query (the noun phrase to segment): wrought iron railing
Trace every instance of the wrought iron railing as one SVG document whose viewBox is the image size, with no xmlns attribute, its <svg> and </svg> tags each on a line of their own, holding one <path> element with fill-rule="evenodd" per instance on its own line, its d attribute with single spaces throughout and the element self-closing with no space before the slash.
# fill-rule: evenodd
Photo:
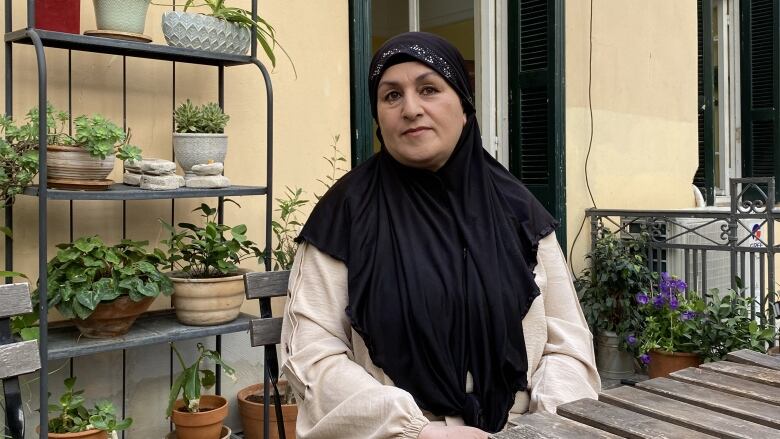
<svg viewBox="0 0 780 439">
<path fill-rule="evenodd" d="M 758 306 L 752 309 L 754 319 L 757 311 L 774 309 L 774 315 L 780 315 L 780 309 L 775 292 L 780 290 L 776 277 L 775 259 L 780 247 L 775 238 L 776 223 L 780 217 L 780 209 L 775 208 L 775 178 L 731 179 L 730 185 L 731 193 L 730 207 L 715 207 L 702 209 L 649 211 L 651 210 L 626 210 L 592 209 L 587 210 L 591 226 L 591 242 L 593 246 L 604 228 L 625 236 L 636 237 L 645 233 L 648 239 L 648 263 L 653 272 L 668 272 L 685 280 L 689 291 L 707 292 L 714 288 L 721 290 L 732 288 L 750 296 Z M 744 288 L 738 289 L 738 278 Z"/>
</svg>

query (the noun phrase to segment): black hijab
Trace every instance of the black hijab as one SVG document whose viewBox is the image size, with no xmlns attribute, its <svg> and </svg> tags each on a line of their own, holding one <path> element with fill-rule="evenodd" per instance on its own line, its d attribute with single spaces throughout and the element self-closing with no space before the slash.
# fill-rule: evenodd
<svg viewBox="0 0 780 439">
<path fill-rule="evenodd" d="M 348 313 L 353 328 L 364 339 L 373 363 L 384 370 L 395 385 L 409 392 L 420 407 L 439 416 L 462 416 L 466 424 L 494 433 L 504 427 L 516 392 L 526 389 L 528 368 L 522 320 L 539 291 L 533 275 L 538 241 L 552 232 L 557 223 L 523 185 L 483 149 L 464 62 L 456 48 L 438 36 L 425 33 L 406 33 L 389 40 L 375 55 L 370 68 L 370 93 L 373 115 L 377 118 L 377 87 L 383 72 L 392 65 L 413 60 L 423 63 L 445 78 L 460 97 L 468 119 L 450 159 L 436 172 L 404 166 L 390 156 L 382 143 L 382 150 L 340 179 L 316 206 L 299 237 L 346 264 L 348 271 Z M 469 371 L 473 378 L 473 393 L 466 393 L 466 376 Z"/>
</svg>

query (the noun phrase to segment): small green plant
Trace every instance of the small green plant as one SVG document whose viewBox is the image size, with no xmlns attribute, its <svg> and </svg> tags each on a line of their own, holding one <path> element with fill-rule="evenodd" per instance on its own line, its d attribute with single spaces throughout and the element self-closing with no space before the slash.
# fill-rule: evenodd
<svg viewBox="0 0 780 439">
<path fill-rule="evenodd" d="M 126 132 L 112 122 L 100 115 L 97 114 L 90 117 L 83 115 L 78 117 L 74 120 L 75 128 L 74 141 L 75 139 L 75 146 L 79 146 L 86 150 L 91 156 L 102 159 L 115 154 L 117 158 L 123 161 L 128 160 L 141 160 L 141 152 L 140 148 L 129 144 L 130 138 L 130 134 L 129 130 Z"/>
<path fill-rule="evenodd" d="M 288 270 L 292 267 L 295 255 L 297 251 L 298 245 L 294 240 L 298 231 L 302 224 L 298 217 L 300 210 L 310 201 L 301 198 L 303 192 L 301 188 L 292 189 L 287 186 L 285 196 L 285 198 L 276 198 L 279 208 L 275 210 L 280 213 L 279 221 L 272 221 L 272 230 L 277 242 L 276 246 L 272 252 L 274 263 L 274 270 Z"/>
<path fill-rule="evenodd" d="M 156 297 L 160 294 L 169 295 L 173 292 L 172 281 L 159 270 L 167 261 L 159 256 L 159 251 L 147 252 L 144 247 L 148 242 L 125 240 L 114 246 L 108 246 L 97 236 L 79 238 L 74 243 L 59 244 L 57 255 L 48 262 L 47 270 L 48 274 L 47 289 L 49 307 L 55 307 L 67 318 L 87 319 L 101 302 L 109 302 L 123 295 L 127 295 L 133 302 L 138 302 L 148 297 Z M 31 296 L 37 307 L 38 297 L 37 291 Z"/>
<path fill-rule="evenodd" d="M 221 366 L 225 375 L 235 381 L 235 370 L 224 362 L 217 351 L 206 349 L 202 343 L 198 343 L 197 347 L 199 354 L 197 358 L 191 365 L 187 366 L 175 345 L 171 343 L 171 346 L 176 355 L 181 366 L 182 372 L 178 375 L 171 388 L 169 396 L 169 401 L 167 412 L 168 418 L 172 415 L 174 404 L 181 393 L 184 403 L 183 408 L 187 411 L 193 413 L 199 413 L 201 393 L 202 389 L 209 389 L 216 383 L 216 375 L 212 370 L 206 369 L 201 369 L 201 361 L 208 359 Z"/>
<path fill-rule="evenodd" d="M 333 141 L 330 146 L 332 150 L 332 153 L 330 157 L 322 157 L 331 165 L 331 171 L 326 175 L 324 179 L 318 179 L 318 181 L 324 185 L 327 192 L 340 177 L 340 176 L 347 172 L 347 169 L 342 167 L 347 160 L 338 148 L 338 142 L 340 138 L 339 134 L 333 135 Z M 322 196 L 315 194 L 316 201 L 319 201 Z"/>
<path fill-rule="evenodd" d="M 612 331 L 616 332 L 621 341 L 621 349 L 627 350 L 631 347 L 625 341 L 628 335 L 637 333 L 642 325 L 642 318 L 634 305 L 635 295 L 649 286 L 657 276 L 648 269 L 646 237 L 622 237 L 606 229 L 601 229 L 594 249 L 587 257 L 591 262 L 591 267 L 585 269 L 576 282 L 585 316 L 593 332 Z"/>
<path fill-rule="evenodd" d="M 71 377 L 64 380 L 66 391 L 60 396 L 58 404 L 48 404 L 49 413 L 58 415 L 48 420 L 48 433 L 73 433 L 96 429 L 108 432 L 120 431 L 129 427 L 132 423 L 132 418 L 117 421 L 115 410 L 112 403 L 107 401 L 98 401 L 92 409 L 88 409 L 84 406 L 85 400 L 82 390 L 74 391 L 76 377 Z"/>
<path fill-rule="evenodd" d="M 209 133 L 214 134 L 223 133 L 229 118 L 217 104 L 213 102 L 198 106 L 195 105 L 188 99 L 174 110 L 174 115 L 175 129 L 177 133 Z"/>
<path fill-rule="evenodd" d="M 247 227 L 243 224 L 232 227 L 223 224 L 219 224 L 216 220 L 217 210 L 204 203 L 192 212 L 200 212 L 205 223 L 202 227 L 189 223 L 179 223 L 178 226 L 184 230 L 179 231 L 164 221 L 160 220 L 164 228 L 170 233 L 170 238 L 161 242 L 168 246 L 168 254 L 159 252 L 160 257 L 165 258 L 172 269 L 178 268 L 192 278 L 208 278 L 223 277 L 235 274 L 238 270 L 238 265 L 241 261 L 251 258 L 262 259 L 263 253 L 259 247 L 252 241 L 246 238 Z M 225 199 L 224 201 L 239 205 L 232 200 Z"/>
<path fill-rule="evenodd" d="M 265 20 L 258 16 L 256 21 L 253 21 L 251 12 L 241 8 L 235 7 L 230 7 L 225 5 L 225 0 L 203 0 L 203 4 L 198 5 L 194 5 L 195 0 L 187 0 L 183 10 L 186 12 L 189 7 L 198 6 L 207 6 L 211 11 L 207 15 L 230 22 L 249 29 L 255 28 L 258 42 L 271 62 L 272 66 L 276 67 L 276 57 L 274 52 L 276 45 L 280 48 L 290 62 L 292 66 L 296 79 L 297 77 L 297 72 L 290 56 L 277 40 L 275 36 L 275 29 Z"/>
</svg>

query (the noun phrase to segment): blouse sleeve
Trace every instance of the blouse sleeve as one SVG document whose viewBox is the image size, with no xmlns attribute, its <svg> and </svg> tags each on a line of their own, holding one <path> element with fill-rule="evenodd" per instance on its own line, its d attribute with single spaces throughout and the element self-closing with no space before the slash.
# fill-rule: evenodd
<svg viewBox="0 0 780 439">
<path fill-rule="evenodd" d="M 592 337 L 580 306 L 571 275 L 560 247 L 554 233 L 539 241 L 537 260 L 546 275 L 546 286 L 543 290 L 547 330 L 547 338 L 539 365 L 529 381 L 530 395 L 530 412 L 543 411 L 555 413 L 557 405 L 583 398 L 597 398 L 601 387 L 600 378 L 596 369 Z"/>
<path fill-rule="evenodd" d="M 379 382 L 354 360 L 351 337 L 351 327 L 345 312 L 347 301 L 347 269 L 344 264 L 304 242 L 299 248 L 291 272 L 281 334 L 282 352 L 282 370 L 298 399 L 297 438 L 353 438 L 416 438 L 428 421 L 407 391 Z"/>
</svg>

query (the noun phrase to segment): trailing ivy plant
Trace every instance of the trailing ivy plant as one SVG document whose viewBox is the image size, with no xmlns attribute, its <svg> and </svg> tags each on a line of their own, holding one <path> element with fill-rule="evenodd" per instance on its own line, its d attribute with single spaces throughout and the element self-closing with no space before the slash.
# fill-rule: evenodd
<svg viewBox="0 0 780 439">
<path fill-rule="evenodd" d="M 48 420 L 48 432 L 61 434 L 66 433 L 75 433 L 95 429 L 105 431 L 109 433 L 126 429 L 132 424 L 132 418 L 117 420 L 115 408 L 110 401 L 98 401 L 91 410 L 84 406 L 85 400 L 82 390 L 74 390 L 76 378 L 72 377 L 64 380 L 65 390 L 59 398 L 57 403 L 48 405 L 49 414 L 57 415 Z"/>
<path fill-rule="evenodd" d="M 196 133 L 219 134 L 223 133 L 229 119 L 229 116 L 224 113 L 221 107 L 213 102 L 197 106 L 188 99 L 174 110 L 175 133 Z"/>
<path fill-rule="evenodd" d="M 183 409 L 192 413 L 197 413 L 200 409 L 200 399 L 202 389 L 208 389 L 215 385 L 216 379 L 215 373 L 209 369 L 202 369 L 201 364 L 204 360 L 208 359 L 221 366 L 226 376 L 235 381 L 235 370 L 224 362 L 217 351 L 206 349 L 202 343 L 197 344 L 199 355 L 191 365 L 186 365 L 180 353 L 172 342 L 171 346 L 177 357 L 181 367 L 182 371 L 173 383 L 170 391 L 167 412 L 168 418 L 172 415 L 174 404 L 181 393 L 184 403 Z"/>
<path fill-rule="evenodd" d="M 49 261 L 47 266 L 48 278 L 47 285 L 48 307 L 55 307 L 67 318 L 87 319 L 101 302 L 109 302 L 125 295 L 135 302 L 162 294 L 169 295 L 173 292 L 172 281 L 159 270 L 167 262 L 156 252 L 149 252 L 144 248 L 149 242 L 124 240 L 114 246 L 108 246 L 97 236 L 79 238 L 74 243 L 59 244 L 56 256 Z M 37 306 L 38 298 L 37 290 L 32 297 Z"/>
<path fill-rule="evenodd" d="M 170 237 L 162 242 L 168 246 L 168 255 L 157 250 L 159 256 L 165 259 L 171 268 L 182 270 L 189 278 L 215 278 L 233 275 L 238 272 L 238 264 L 247 259 L 256 258 L 259 262 L 263 257 L 263 252 L 254 242 L 246 238 L 247 226 L 242 224 L 233 227 L 217 223 L 217 209 L 211 207 L 206 204 L 202 204 L 192 212 L 201 212 L 201 216 L 204 220 L 204 225 L 200 226 L 189 223 L 179 223 L 178 227 L 183 230 L 177 230 L 171 225 L 160 219 L 164 228 L 170 233 Z M 236 202 L 230 199 L 224 200 L 240 207 Z"/>
</svg>

